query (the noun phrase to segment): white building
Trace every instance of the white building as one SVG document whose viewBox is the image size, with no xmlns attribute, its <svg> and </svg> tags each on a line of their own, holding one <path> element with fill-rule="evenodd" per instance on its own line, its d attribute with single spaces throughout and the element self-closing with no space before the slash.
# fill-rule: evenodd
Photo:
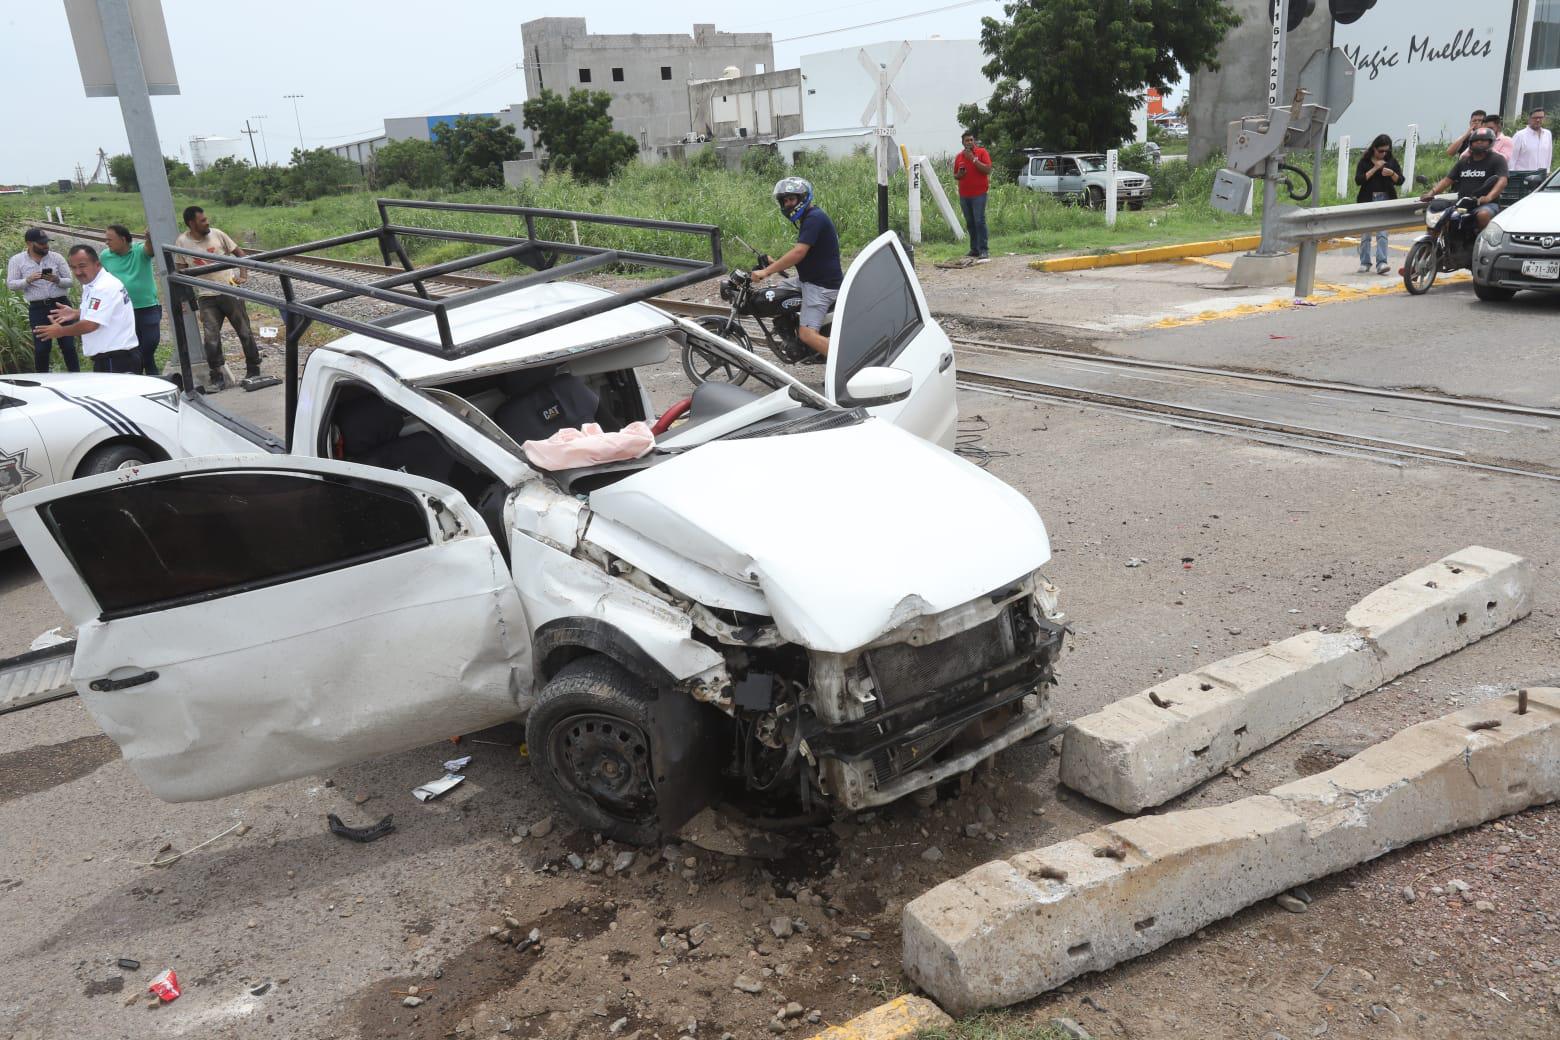
<svg viewBox="0 0 1560 1040">
<path fill-rule="evenodd" d="M 980 71 L 988 60 L 975 40 L 932 39 L 909 41 L 912 50 L 891 85 L 909 110 L 909 117 L 896 121 L 893 138 L 913 155 L 944 156 L 958 152 L 962 130 L 957 113 L 962 104 L 986 104 L 994 87 Z M 878 64 L 889 64 L 900 50 L 900 40 L 807 55 L 801 57 L 803 122 L 806 133 L 861 128 L 863 112 L 876 95 L 876 83 L 859 62 L 858 51 L 865 49 Z"/>
<path fill-rule="evenodd" d="M 1421 140 L 1449 140 L 1466 129 L 1468 113 L 1475 108 L 1499 111 L 1509 119 L 1538 104 L 1553 109 L 1560 104 L 1560 0 L 1527 0 L 1517 3 L 1468 4 L 1459 0 L 1383 0 L 1356 23 L 1334 26 L 1334 44 L 1344 49 L 1358 69 L 1354 102 L 1336 127 L 1335 134 L 1348 134 L 1356 144 L 1384 132 L 1401 139 L 1409 124 L 1418 124 Z"/>
<path fill-rule="evenodd" d="M 192 136 L 189 141 L 191 171 L 199 175 L 222 158 L 232 158 L 252 163 L 250 147 L 248 141 L 242 138 L 229 138 L 217 136 Z"/>
</svg>

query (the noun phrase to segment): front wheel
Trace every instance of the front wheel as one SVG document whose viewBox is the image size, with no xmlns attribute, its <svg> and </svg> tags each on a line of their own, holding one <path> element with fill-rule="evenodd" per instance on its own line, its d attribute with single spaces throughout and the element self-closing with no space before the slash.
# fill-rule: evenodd
<svg viewBox="0 0 1560 1040">
<path fill-rule="evenodd" d="M 1087 191 L 1086 204 L 1090 209 L 1104 209 L 1106 200 L 1105 190 L 1097 186 L 1090 186 Z"/>
<path fill-rule="evenodd" d="M 1439 259 L 1435 242 L 1428 240 L 1417 241 L 1411 248 L 1404 263 L 1403 276 L 1405 287 L 1410 294 L 1421 295 L 1427 292 L 1435 281 L 1439 264 Z"/>
<path fill-rule="evenodd" d="M 682 349 L 682 365 L 688 379 L 695 386 L 711 381 L 740 385 L 748 378 L 749 372 L 720 353 L 691 340 Z M 739 320 L 728 317 L 705 316 L 697 319 L 696 323 L 719 337 L 751 351 L 752 347 L 750 336 Z"/>
<path fill-rule="evenodd" d="M 79 467 L 77 473 L 78 477 L 101 474 L 123 469 L 130 469 L 149 464 L 156 461 L 154 454 L 143 446 L 131 444 L 113 444 L 101 447 L 88 454 Z"/>
<path fill-rule="evenodd" d="M 1475 296 L 1480 300 L 1486 302 L 1504 302 L 1512 300 L 1516 294 L 1516 290 L 1493 286 L 1482 285 L 1475 280 L 1474 287 Z"/>
<path fill-rule="evenodd" d="M 567 664 L 543 689 L 527 720 L 526 737 L 535 778 L 582 827 L 626 843 L 641 845 L 657 842 L 661 836 L 655 760 L 651 743 L 653 693 L 622 667 L 602 657 L 588 656 Z"/>
</svg>

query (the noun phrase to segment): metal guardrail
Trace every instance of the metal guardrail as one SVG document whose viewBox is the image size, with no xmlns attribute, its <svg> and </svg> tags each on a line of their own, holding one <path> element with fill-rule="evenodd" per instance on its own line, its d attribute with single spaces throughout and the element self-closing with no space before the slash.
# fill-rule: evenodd
<svg viewBox="0 0 1560 1040">
<path fill-rule="evenodd" d="M 1316 261 L 1320 242 L 1331 238 L 1388 230 L 1417 222 L 1422 226 L 1428 204 L 1414 195 L 1408 198 L 1326 207 L 1286 209 L 1278 215 L 1279 237 L 1283 242 L 1300 245 L 1294 294 L 1298 298 L 1309 296 L 1314 289 Z M 1455 201 L 1456 195 L 1444 195 L 1438 197 Z"/>
<path fill-rule="evenodd" d="M 76 641 L 72 639 L 62 644 L 0 660 L 0 715 L 75 694 L 76 690 L 70 678 Z"/>
</svg>

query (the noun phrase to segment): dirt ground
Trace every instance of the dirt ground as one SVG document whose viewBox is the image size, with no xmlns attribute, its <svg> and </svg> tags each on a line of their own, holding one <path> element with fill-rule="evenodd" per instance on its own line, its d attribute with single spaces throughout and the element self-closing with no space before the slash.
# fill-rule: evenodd
<svg viewBox="0 0 1560 1040">
<path fill-rule="evenodd" d="M 518 732 L 500 730 L 213 802 L 169 806 L 150 797 L 73 698 L 0 719 L 0 1035 L 19 1037 L 491 1038 L 758 1038 L 840 1022 L 899 991 L 899 915 L 908 899 L 984 861 L 1068 838 L 1119 816 L 1060 787 L 1046 744 L 1018 747 L 926 809 L 906 803 L 799 835 L 778 862 L 728 857 L 685 843 L 631 851 L 574 830 L 542 797 L 517 749 Z M 1560 540 L 1550 486 L 1515 477 L 1319 456 L 1172 430 L 1085 410 L 969 394 L 961 398 L 963 446 L 1034 501 L 1051 531 L 1056 558 L 1048 571 L 1074 627 L 1054 698 L 1058 719 L 1071 718 L 1199 664 L 1310 628 L 1340 625 L 1346 608 L 1377 586 L 1469 543 L 1518 552 L 1535 561 L 1538 593 L 1531 618 L 1332 713 L 1166 808 L 1218 804 L 1324 769 L 1405 726 L 1523 686 L 1560 683 Z M 1302 916 L 1265 903 L 1134 962 L 1077 981 L 1012 1012 L 1041 1021 L 1065 1013 L 1099 1037 L 1552 1038 L 1560 1011 L 1560 809 L 1550 806 L 1409 849 L 1309 886 L 1314 901 Z M 60 621 L 25 560 L 0 558 L 0 601 L 8 647 Z M 466 783 L 439 801 L 418 804 L 409 793 L 456 754 L 473 754 Z M 393 814 L 396 831 L 372 844 L 353 844 L 327 832 L 327 812 L 360 826 Z M 144 985 L 165 967 L 177 969 L 185 995 L 159 1008 Z M 244 826 L 168 867 L 147 866 L 165 844 L 184 852 L 242 822 Z M 657 376 L 656 398 L 678 392 L 675 372 Z M 950 531 L 946 552 L 980 533 Z"/>
</svg>

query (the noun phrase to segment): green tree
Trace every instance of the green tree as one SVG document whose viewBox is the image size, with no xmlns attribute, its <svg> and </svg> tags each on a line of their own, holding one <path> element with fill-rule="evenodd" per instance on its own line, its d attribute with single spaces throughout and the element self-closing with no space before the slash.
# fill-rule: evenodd
<svg viewBox="0 0 1560 1040">
<path fill-rule="evenodd" d="M 1015 176 L 1023 160 L 1017 150 L 1025 146 L 1098 149 L 1112 147 L 1132 134 L 1132 114 L 1144 87 L 1167 88 L 1185 73 L 1217 68 L 1216 53 L 1227 32 L 1241 21 L 1225 0 L 1021 0 L 1004 5 L 1006 20 L 982 18 L 981 45 L 990 60 L 981 71 L 996 85 L 987 106 L 963 105 L 958 118 L 984 140 L 995 158 Z"/>
<path fill-rule="evenodd" d="M 638 155 L 638 145 L 629 135 L 613 130 L 609 110 L 611 94 L 575 89 L 566 98 L 544 89 L 538 97 L 523 104 L 524 126 L 535 131 L 538 145 L 546 151 L 542 168 L 566 170 L 581 178 L 600 181 L 606 180 Z"/>
<path fill-rule="evenodd" d="M 434 128 L 434 142 L 444 155 L 451 177 L 456 187 L 497 187 L 503 184 L 502 162 L 518 159 L 525 147 L 512 127 L 491 116 L 461 115 L 452 123 L 443 123 Z"/>
<path fill-rule="evenodd" d="M 214 162 L 195 179 L 196 184 L 204 191 L 214 196 L 220 204 L 229 206 L 243 204 L 249 197 L 254 170 L 250 163 L 225 155 Z"/>
<path fill-rule="evenodd" d="M 132 155 L 127 154 L 119 154 L 111 157 L 108 161 L 108 172 L 120 191 L 125 192 L 134 192 L 138 190 L 138 180 Z"/>
<path fill-rule="evenodd" d="M 166 173 L 170 186 L 188 185 L 194 181 L 194 175 L 189 166 L 182 161 L 165 155 L 164 160 Z"/>
<path fill-rule="evenodd" d="M 356 182 L 361 175 L 357 164 L 324 148 L 317 148 L 306 151 L 292 149 L 291 162 L 286 174 L 287 194 L 296 200 L 304 201 L 343 192 Z"/>
<path fill-rule="evenodd" d="M 374 154 L 369 171 L 370 186 L 376 189 L 399 183 L 418 190 L 445 186 L 449 178 L 449 167 L 445 152 L 432 142 L 410 138 L 391 142 Z"/>
</svg>

